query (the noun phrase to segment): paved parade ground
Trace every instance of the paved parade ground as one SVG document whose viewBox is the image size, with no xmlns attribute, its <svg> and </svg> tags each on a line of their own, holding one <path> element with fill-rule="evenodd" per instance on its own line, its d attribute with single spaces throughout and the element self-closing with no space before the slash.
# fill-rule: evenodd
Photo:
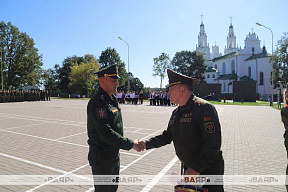
<svg viewBox="0 0 288 192">
<path fill-rule="evenodd" d="M 10 103 L 0 103 L 0 175 L 55 175 L 64 176 L 71 173 L 79 175 L 92 175 L 87 158 L 88 149 L 86 127 L 86 107 L 89 100 L 75 100 L 53 99 L 49 101 Z M 225 175 L 284 175 L 287 161 L 283 138 L 284 128 L 280 118 L 280 111 L 266 106 L 248 106 L 216 105 L 222 128 L 222 147 L 225 164 Z M 152 181 L 145 185 L 120 185 L 118 191 L 123 192 L 129 191 L 156 192 L 173 191 L 173 186 L 156 184 L 163 175 L 180 174 L 180 163 L 175 154 L 173 144 L 161 148 L 140 152 L 121 150 L 121 175 L 151 175 Z M 149 106 L 147 102 L 142 105 L 121 105 L 124 127 L 124 135 L 132 139 L 147 139 L 160 133 L 166 128 L 171 113 L 176 107 Z M 89 185 L 52 185 L 47 181 L 37 185 L 0 185 L 0 192 L 11 191 L 55 191 L 59 192 L 84 191 L 93 191 L 93 182 Z M 226 185 L 224 191 L 262 191 L 273 191 L 282 192 L 286 191 L 284 185 L 246 185 L 242 186 L 236 185 Z"/>
</svg>

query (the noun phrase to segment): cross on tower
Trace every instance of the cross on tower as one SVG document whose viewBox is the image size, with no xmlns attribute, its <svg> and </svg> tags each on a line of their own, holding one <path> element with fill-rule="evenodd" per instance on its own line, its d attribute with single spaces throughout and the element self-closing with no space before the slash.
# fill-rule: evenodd
<svg viewBox="0 0 288 192">
<path fill-rule="evenodd" d="M 203 15 L 201 13 L 201 24 L 203 24 Z"/>
</svg>

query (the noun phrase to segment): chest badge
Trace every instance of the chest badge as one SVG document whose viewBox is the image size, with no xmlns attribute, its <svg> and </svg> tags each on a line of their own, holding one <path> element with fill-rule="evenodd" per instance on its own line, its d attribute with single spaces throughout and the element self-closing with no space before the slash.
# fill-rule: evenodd
<svg viewBox="0 0 288 192">
<path fill-rule="evenodd" d="M 97 108 L 96 110 L 98 119 L 102 119 L 107 118 L 107 113 L 106 108 Z"/>
</svg>

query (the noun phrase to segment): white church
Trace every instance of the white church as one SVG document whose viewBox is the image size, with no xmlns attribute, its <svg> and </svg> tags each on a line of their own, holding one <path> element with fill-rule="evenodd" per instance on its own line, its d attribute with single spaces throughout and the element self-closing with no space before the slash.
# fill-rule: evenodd
<svg viewBox="0 0 288 192">
<path fill-rule="evenodd" d="M 224 54 L 219 53 L 219 46 L 213 45 L 211 54 L 210 52 L 210 48 L 207 42 L 207 37 L 202 19 L 198 38 L 198 45 L 196 45 L 196 50 L 202 53 L 205 59 L 205 63 L 208 67 L 205 72 L 205 76 L 207 83 L 212 84 L 216 83 L 221 84 L 221 93 L 228 94 L 233 92 L 233 87 L 232 82 L 236 80 L 247 81 L 256 81 L 256 91 L 259 95 L 259 99 L 266 100 L 273 94 L 277 94 L 277 90 L 272 88 L 271 75 L 272 77 L 272 62 L 270 62 L 271 54 L 267 53 L 266 46 L 260 47 L 260 41 L 255 32 L 249 33 L 244 40 L 245 44 L 243 49 L 236 47 L 236 37 L 231 20 L 227 37 L 227 45 L 224 50 Z"/>
</svg>

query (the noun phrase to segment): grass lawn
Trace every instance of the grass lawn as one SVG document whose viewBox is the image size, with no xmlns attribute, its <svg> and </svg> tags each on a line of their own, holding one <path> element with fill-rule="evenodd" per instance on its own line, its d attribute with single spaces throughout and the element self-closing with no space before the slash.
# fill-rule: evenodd
<svg viewBox="0 0 288 192">
<path fill-rule="evenodd" d="M 222 102 L 214 101 L 208 101 L 213 104 L 214 104 L 218 105 L 216 104 L 225 105 L 235 105 L 252 106 L 270 106 L 270 104 L 270 103 L 266 101 L 262 101 L 258 100 L 255 102 L 242 102 L 244 103 L 238 102 L 234 102 L 231 100 L 226 100 L 226 102 L 225 104 L 222 100 Z M 76 100 L 88 100 L 91 98 L 87 99 L 89 98 L 65 98 L 51 97 L 51 99 L 59 99 Z M 278 108 L 278 107 L 277 103 L 273 103 L 275 104 L 272 106 L 271 107 L 275 109 L 279 110 L 284 106 L 282 102 L 281 108 Z M 145 102 L 151 102 L 147 99 L 142 100 Z"/>
<path fill-rule="evenodd" d="M 222 100 L 222 102 L 214 101 L 208 101 L 213 104 L 229 105 L 241 105 L 246 106 L 244 105 L 249 106 L 270 106 L 270 103 L 266 101 L 262 101 L 258 100 L 255 102 L 246 102 L 240 103 L 242 102 L 233 102 L 232 100 L 228 100 L 228 102 L 227 100 L 225 104 Z M 282 108 L 278 108 L 278 107 L 277 103 L 274 103 L 271 107 L 275 109 L 279 110 Z M 280 106 L 283 107 L 283 104 Z"/>
</svg>

